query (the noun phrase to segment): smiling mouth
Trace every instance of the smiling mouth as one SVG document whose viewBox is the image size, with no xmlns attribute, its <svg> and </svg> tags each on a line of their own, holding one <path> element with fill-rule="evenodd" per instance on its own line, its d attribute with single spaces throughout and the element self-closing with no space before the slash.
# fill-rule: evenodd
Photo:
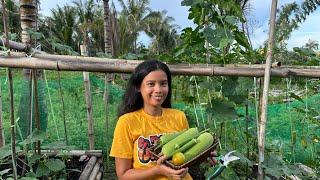
<svg viewBox="0 0 320 180">
<path fill-rule="evenodd" d="M 157 100 L 160 100 L 164 97 L 162 96 L 154 96 L 153 98 Z"/>
</svg>

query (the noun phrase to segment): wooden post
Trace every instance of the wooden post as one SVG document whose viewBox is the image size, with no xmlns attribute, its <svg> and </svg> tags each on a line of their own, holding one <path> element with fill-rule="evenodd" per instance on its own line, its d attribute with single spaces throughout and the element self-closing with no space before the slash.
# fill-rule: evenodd
<svg viewBox="0 0 320 180">
<path fill-rule="evenodd" d="M 264 178 L 264 174 L 262 165 L 264 161 L 265 136 L 265 130 L 267 119 L 268 96 L 270 77 L 270 72 L 272 60 L 273 43 L 274 37 L 274 33 L 276 16 L 277 0 L 272 0 L 269 31 L 268 48 L 267 54 L 265 72 L 264 76 L 263 93 L 261 103 L 261 119 L 259 124 L 258 141 L 259 156 L 258 169 L 258 180 L 263 180 Z"/>
<path fill-rule="evenodd" d="M 1 84 L 1 80 L 0 82 L 0 148 L 4 146 L 5 145 L 5 141 L 3 128 L 2 113 L 2 97 Z"/>
<path fill-rule="evenodd" d="M 92 108 L 91 93 L 90 85 L 89 72 L 83 72 L 84 81 L 85 93 L 85 97 L 87 109 L 88 127 L 88 136 L 89 146 L 89 150 L 93 150 L 94 148 L 94 143 L 95 145 L 94 138 L 93 120 L 92 112 Z M 81 55 L 83 56 L 87 56 L 87 46 L 83 45 L 80 45 Z"/>
</svg>

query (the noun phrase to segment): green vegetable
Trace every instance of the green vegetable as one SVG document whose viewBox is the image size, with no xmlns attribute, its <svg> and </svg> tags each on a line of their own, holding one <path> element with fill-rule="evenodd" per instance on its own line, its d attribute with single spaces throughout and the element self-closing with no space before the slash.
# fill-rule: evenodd
<svg viewBox="0 0 320 180">
<path fill-rule="evenodd" d="M 160 137 L 159 143 L 155 148 L 155 150 L 161 147 L 167 143 L 181 134 L 187 130 L 182 130 L 184 131 L 169 133 L 165 134 Z"/>
<path fill-rule="evenodd" d="M 184 153 L 185 157 L 185 161 L 187 162 L 189 161 L 198 155 L 206 150 L 212 145 L 214 140 L 213 136 L 209 133 L 207 132 L 203 132 L 197 139 L 197 143 L 189 149 Z"/>
<path fill-rule="evenodd" d="M 161 153 L 167 157 L 167 158 L 171 158 L 172 156 L 176 151 L 177 150 L 189 141 L 193 139 L 194 138 L 199 136 L 199 132 L 197 128 L 190 128 L 167 143 L 162 147 Z"/>
</svg>

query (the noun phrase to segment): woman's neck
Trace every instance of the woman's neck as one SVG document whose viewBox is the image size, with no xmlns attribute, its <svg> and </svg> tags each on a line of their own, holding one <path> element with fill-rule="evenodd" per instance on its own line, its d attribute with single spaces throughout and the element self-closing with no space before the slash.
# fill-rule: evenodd
<svg viewBox="0 0 320 180">
<path fill-rule="evenodd" d="M 162 114 L 162 108 L 160 107 L 155 107 L 157 108 L 153 107 L 144 107 L 143 109 L 145 113 L 146 113 L 152 116 L 161 116 Z"/>
</svg>

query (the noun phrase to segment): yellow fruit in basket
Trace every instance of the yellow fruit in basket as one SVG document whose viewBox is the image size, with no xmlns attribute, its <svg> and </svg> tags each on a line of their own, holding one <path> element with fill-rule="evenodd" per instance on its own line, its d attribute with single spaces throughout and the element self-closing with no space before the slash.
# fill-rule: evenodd
<svg viewBox="0 0 320 180">
<path fill-rule="evenodd" d="M 174 154 L 172 158 L 172 162 L 173 164 L 178 166 L 179 165 L 183 165 L 181 164 L 185 163 L 185 157 L 183 153 L 179 152 L 178 152 Z"/>
</svg>

